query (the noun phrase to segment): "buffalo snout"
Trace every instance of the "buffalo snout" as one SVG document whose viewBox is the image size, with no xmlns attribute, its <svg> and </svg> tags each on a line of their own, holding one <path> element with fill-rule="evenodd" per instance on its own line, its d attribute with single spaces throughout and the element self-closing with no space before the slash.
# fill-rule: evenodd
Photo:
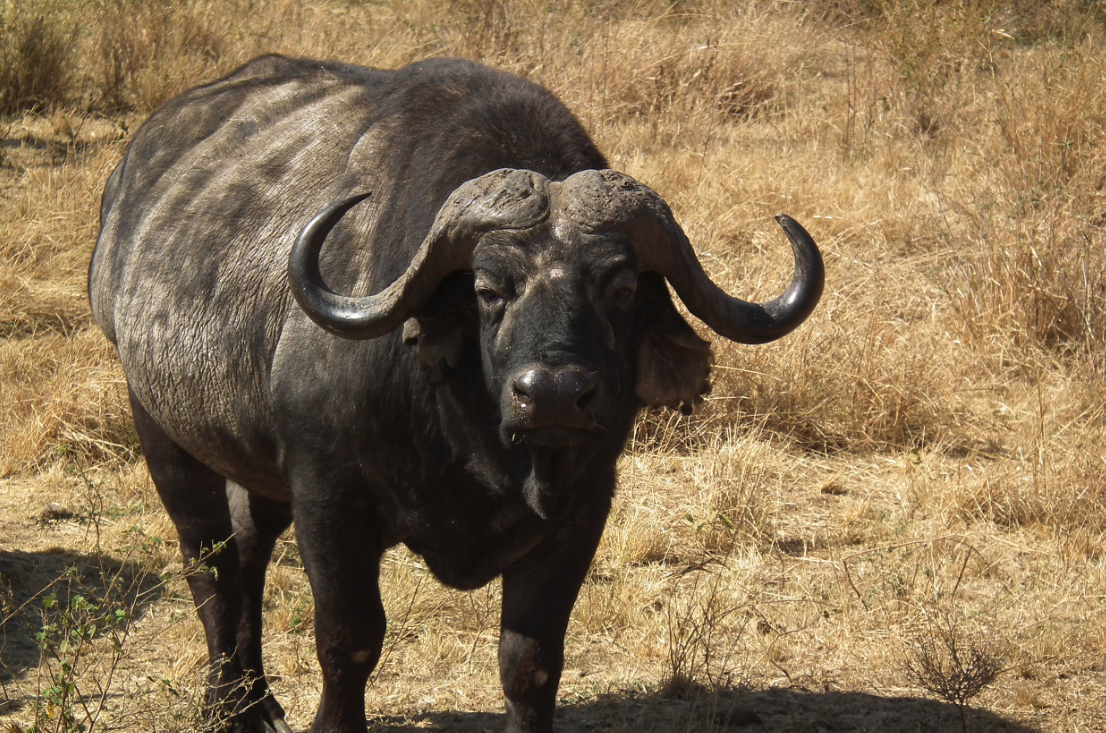
<svg viewBox="0 0 1106 733">
<path fill-rule="evenodd" d="M 587 431 L 595 429 L 596 422 L 591 410 L 599 391 L 599 386 L 593 377 L 581 368 L 573 366 L 552 367 L 540 365 L 531 365 L 521 369 L 508 380 L 509 399 L 505 415 L 506 421 L 514 431 L 531 431 L 549 428 L 564 428 Z"/>
</svg>

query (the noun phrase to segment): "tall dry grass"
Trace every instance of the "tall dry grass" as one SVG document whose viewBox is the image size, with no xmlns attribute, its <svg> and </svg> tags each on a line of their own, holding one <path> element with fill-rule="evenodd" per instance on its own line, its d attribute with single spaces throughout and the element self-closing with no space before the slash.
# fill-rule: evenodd
<svg viewBox="0 0 1106 733">
<path fill-rule="evenodd" d="M 644 413 L 622 466 L 619 501 L 573 620 L 563 692 L 570 725 L 627 730 L 710 730 L 734 712 L 717 708 L 736 689 L 761 702 L 766 730 L 787 727 L 764 712 L 778 705 L 771 691 L 806 689 L 897 696 L 924 692 L 909 681 L 910 643 L 937 619 L 955 618 L 968 639 L 985 633 L 1000 641 L 1008 671 L 970 703 L 996 712 L 1002 724 L 1060 731 L 1105 726 L 1101 597 L 1106 596 L 1105 365 L 1106 97 L 1102 87 L 1106 13 L 1092 0 L 1015 3 L 996 0 L 820 0 L 809 3 L 575 0 L 554 5 L 534 0 L 379 2 L 73 0 L 0 4 L 0 330 L 0 503 L 0 523 L 22 543 L 79 548 L 90 516 L 104 516 L 104 547 L 119 554 L 135 524 L 158 550 L 150 564 L 171 564 L 173 535 L 138 461 L 120 370 L 86 314 L 83 274 L 96 232 L 98 195 L 129 131 L 169 96 L 265 52 L 278 52 L 392 67 L 432 55 L 457 55 L 488 62 L 548 86 L 577 113 L 614 164 L 666 196 L 717 283 L 744 298 L 771 297 L 785 286 L 791 255 L 771 215 L 784 210 L 809 228 L 827 256 L 827 291 L 817 313 L 795 335 L 761 348 L 716 342 L 713 396 L 694 416 Z M 381 576 L 392 626 L 370 696 L 382 711 L 379 725 L 437 724 L 427 711 L 498 709 L 494 651 L 498 589 L 460 595 L 439 589 L 415 556 L 389 553 Z M 137 703 L 114 714 L 130 729 L 187 730 L 204 654 L 180 580 L 147 611 L 127 665 L 162 670 L 157 680 L 135 675 L 116 684 Z M 298 727 L 307 726 L 319 693 L 310 643 L 313 605 L 293 541 L 280 547 L 265 603 L 277 689 Z M 787 701 L 795 721 L 813 726 L 830 714 L 870 729 L 865 696 L 839 707 L 827 693 Z M 38 513 L 43 494 L 78 509 L 62 520 Z M 0 555 L 0 583 L 16 598 L 21 586 Z M 85 498 L 87 478 L 107 487 L 96 512 Z M 957 721 L 955 710 L 929 708 L 927 719 Z M 657 700 L 642 719 L 627 700 Z M 895 725 L 908 730 L 912 713 L 900 704 Z M 34 686 L 25 670 L 1 683 Z M 465 717 L 458 729 L 479 728 L 483 719 Z"/>
</svg>

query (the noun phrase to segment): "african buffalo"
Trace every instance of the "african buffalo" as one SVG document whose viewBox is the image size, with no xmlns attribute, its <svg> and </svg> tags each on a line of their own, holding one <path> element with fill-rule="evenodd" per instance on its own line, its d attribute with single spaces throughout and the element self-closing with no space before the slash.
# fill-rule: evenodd
<svg viewBox="0 0 1106 733">
<path fill-rule="evenodd" d="M 470 590 L 503 576 L 499 664 L 510 731 L 551 731 L 568 617 L 600 538 L 616 487 L 615 465 L 639 409 L 648 404 L 687 409 L 707 390 L 711 350 L 677 312 L 665 283 L 715 332 L 738 343 L 763 343 L 782 337 L 809 316 L 821 295 L 824 273 L 820 254 L 806 230 L 784 215 L 777 217 L 794 249 L 796 271 L 786 293 L 762 305 L 730 298 L 708 279 L 668 206 L 649 188 L 613 170 L 571 113 L 549 92 L 522 79 L 466 61 L 436 58 L 393 71 L 267 55 L 168 102 L 141 127 L 106 185 L 88 285 L 94 318 L 119 351 L 141 446 L 157 490 L 178 530 L 186 562 L 203 557 L 214 570 L 188 579 L 205 630 L 211 664 L 206 712 L 211 729 L 287 732 L 283 710 L 269 692 L 261 662 L 261 601 L 266 569 L 277 536 L 293 522 L 314 597 L 322 696 L 313 732 L 365 731 L 365 685 L 380 655 L 386 625 L 376 576 L 382 552 L 401 541 L 449 586 Z"/>
</svg>

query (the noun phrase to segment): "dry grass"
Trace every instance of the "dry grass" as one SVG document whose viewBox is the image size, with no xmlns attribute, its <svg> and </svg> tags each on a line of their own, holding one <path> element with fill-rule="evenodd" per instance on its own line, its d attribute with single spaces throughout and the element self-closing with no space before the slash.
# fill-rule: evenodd
<svg viewBox="0 0 1106 733">
<path fill-rule="evenodd" d="M 52 4 L 0 2 L 0 417 L 0 618 L 7 618 L 0 655 L 0 720 L 55 731 L 79 723 L 125 730 L 188 730 L 194 725 L 205 648 L 176 559 L 174 536 L 137 458 L 120 369 L 87 315 L 83 276 L 96 231 L 99 193 L 129 131 L 170 95 L 269 50 L 387 67 L 442 53 L 483 60 L 547 85 L 575 110 L 616 165 L 666 196 L 718 283 L 747 298 L 769 296 L 783 287 L 791 256 L 770 216 L 783 210 L 807 225 L 827 256 L 828 292 L 809 324 L 779 343 L 753 349 L 715 342 L 714 396 L 691 418 L 656 412 L 643 415 L 622 467 L 618 502 L 570 627 L 561 717 L 565 730 L 655 731 L 720 730 L 737 723 L 755 730 L 960 730 L 960 704 L 915 699 L 941 687 L 916 675 L 921 652 L 942 671 L 941 639 L 986 640 L 1003 653 L 1003 673 L 962 708 L 969 730 L 1058 731 L 1105 729 L 1106 457 L 1106 278 L 1106 107 L 1103 6 L 1090 0 L 1014 3 L 993 0 L 887 0 L 616 2 L 581 0 L 553 5 L 535 0 L 379 2 L 72 0 Z M 416 557 L 397 550 L 387 556 L 381 575 L 390 621 L 384 658 L 369 690 L 372 723 L 382 729 L 495 730 L 498 587 L 467 594 L 441 589 Z M 166 576 L 132 604 L 126 642 L 116 654 L 108 634 L 94 635 L 72 677 L 84 692 L 109 679 L 113 693 L 95 720 L 53 715 L 58 666 L 37 647 L 43 589 L 60 577 L 96 592 L 102 561 L 135 577 Z M 312 646 L 313 605 L 294 543 L 281 542 L 267 592 L 268 664 L 295 729 L 309 726 L 320 690 Z"/>
</svg>

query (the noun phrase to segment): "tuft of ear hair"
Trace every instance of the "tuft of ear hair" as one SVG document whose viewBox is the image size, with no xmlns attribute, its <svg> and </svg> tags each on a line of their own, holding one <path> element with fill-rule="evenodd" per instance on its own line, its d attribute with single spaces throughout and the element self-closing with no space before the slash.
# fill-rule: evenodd
<svg viewBox="0 0 1106 733">
<path fill-rule="evenodd" d="M 660 311 L 639 345 L 637 355 L 637 378 L 635 386 L 635 394 L 645 405 L 658 405 L 680 410 L 685 415 L 691 414 L 694 405 L 701 403 L 710 390 L 709 378 L 711 365 L 710 342 L 701 339 L 680 315 L 671 306 Z"/>
</svg>

